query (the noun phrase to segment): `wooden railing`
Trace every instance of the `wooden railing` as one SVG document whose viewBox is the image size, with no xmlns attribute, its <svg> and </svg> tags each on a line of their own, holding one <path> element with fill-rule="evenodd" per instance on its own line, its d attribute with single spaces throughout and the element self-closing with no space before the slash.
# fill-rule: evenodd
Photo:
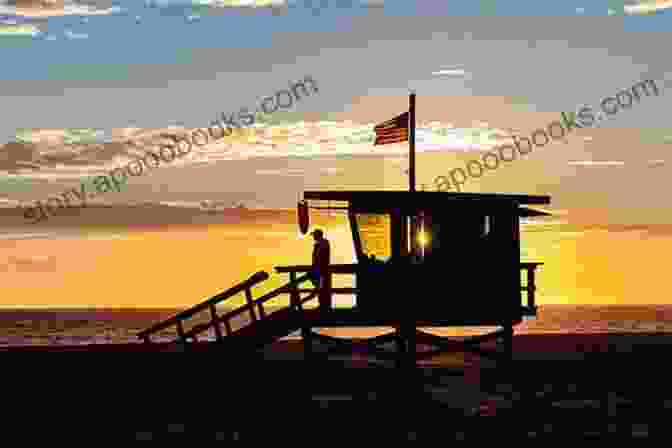
<svg viewBox="0 0 672 448">
<path fill-rule="evenodd" d="M 267 301 L 282 294 L 290 294 L 293 299 L 290 306 L 300 311 L 304 310 L 301 305 L 317 296 L 318 290 L 306 290 L 311 293 L 308 297 L 300 298 L 299 292 L 304 290 L 299 290 L 298 285 L 308 279 L 308 275 L 300 277 L 256 299 L 253 299 L 251 288 L 269 277 L 265 271 L 259 271 L 244 282 L 168 319 L 153 326 L 139 333 L 138 338 L 143 339 L 145 343 L 151 343 L 150 336 L 151 335 L 172 326 L 176 326 L 179 340 L 186 343 L 188 338 L 197 343 L 197 335 L 213 327 L 218 343 L 223 340 L 224 335 L 220 324 L 224 324 L 226 336 L 231 335 L 233 331 L 230 320 L 243 313 L 249 311 L 252 322 L 266 318 L 268 314 L 262 305 Z M 246 299 L 246 304 L 223 315 L 218 315 L 215 305 L 234 296 L 244 291 Z M 197 325 L 185 332 L 183 322 L 192 317 L 197 313 L 209 308 L 212 317 L 209 322 Z M 254 307 L 258 308 L 258 317 Z"/>
<path fill-rule="evenodd" d="M 535 293 L 536 289 L 535 276 L 535 271 L 538 266 L 543 265 L 543 263 L 537 262 L 525 262 L 520 264 L 520 270 L 525 269 L 527 272 L 527 276 L 526 285 L 521 285 L 521 290 L 527 292 L 527 307 L 532 311 L 536 309 L 535 300 Z"/>
<path fill-rule="evenodd" d="M 520 262 L 520 270 L 527 270 L 527 281 L 525 285 L 521 285 L 521 292 L 526 290 L 527 308 L 533 310 L 536 308 L 535 301 L 535 293 L 536 289 L 535 276 L 535 272 L 537 267 L 544 264 L 539 262 Z M 356 264 L 336 264 L 330 265 L 328 271 L 325 275 L 328 280 L 324 283 L 330 286 L 333 274 L 356 274 Z M 332 298 L 332 294 L 353 294 L 357 292 L 357 288 L 332 288 L 328 287 L 319 292 L 323 296 L 319 303 L 326 303 L 331 304 Z M 309 272 L 314 268 L 309 265 L 299 265 L 295 266 L 283 266 L 274 268 L 279 273 L 290 273 L 290 279 L 294 279 L 297 273 L 304 273 Z M 307 292 L 313 290 L 298 290 L 301 292 Z"/>
<path fill-rule="evenodd" d="M 289 294 L 293 298 L 289 307 L 303 313 L 303 304 L 315 298 L 319 292 L 315 289 L 309 290 L 309 295 L 303 298 L 294 293 L 298 290 L 298 284 L 307 280 L 309 276 L 303 276 L 291 282 L 256 299 L 252 299 L 251 295 L 246 296 L 247 300 L 246 304 L 219 317 L 215 316 L 210 322 L 197 325 L 184 334 L 183 343 L 189 337 L 195 342 L 198 334 L 205 331 L 214 326 L 216 333 L 220 324 L 224 322 L 228 337 L 233 332 L 229 320 L 247 311 L 250 311 L 252 321 L 262 320 L 274 314 L 272 313 L 267 314 L 263 306 L 264 303 L 282 294 Z M 257 318 L 254 309 L 256 305 L 259 310 L 259 318 Z M 222 336 L 218 336 L 218 341 L 222 340 Z"/>
<path fill-rule="evenodd" d="M 321 308 L 332 308 L 334 294 L 344 294 L 351 295 L 358 292 L 357 288 L 350 287 L 340 288 L 332 288 L 333 274 L 347 274 L 354 275 L 356 272 L 357 264 L 332 264 L 324 274 L 325 278 L 321 288 L 318 288 L 318 297 Z M 275 268 L 276 272 L 281 273 L 290 273 L 290 283 L 294 282 L 298 273 L 310 273 L 314 268 L 310 265 L 296 265 L 294 266 L 280 266 Z M 298 290 L 294 293 L 305 292 L 314 291 L 312 290 Z"/>
<path fill-rule="evenodd" d="M 253 286 L 269 278 L 269 274 L 263 271 L 259 271 L 243 282 L 215 296 L 186 310 L 139 333 L 137 337 L 144 340 L 147 343 L 151 342 L 149 336 L 153 334 L 175 325 L 179 336 L 183 338 L 185 334 L 183 325 L 183 321 L 206 309 L 210 309 L 212 317 L 216 319 L 216 305 L 244 291 L 248 292 Z"/>
</svg>

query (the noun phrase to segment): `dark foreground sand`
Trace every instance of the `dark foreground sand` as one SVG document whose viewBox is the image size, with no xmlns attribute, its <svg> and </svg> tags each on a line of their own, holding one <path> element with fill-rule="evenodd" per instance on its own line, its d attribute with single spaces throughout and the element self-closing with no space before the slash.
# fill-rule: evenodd
<svg viewBox="0 0 672 448">
<path fill-rule="evenodd" d="M 443 355 L 418 364 L 420 368 L 409 370 L 395 368 L 393 363 L 368 359 L 362 349 L 324 356 L 324 344 L 316 345 L 317 356 L 311 364 L 302 360 L 302 342 L 279 342 L 260 353 L 235 355 L 205 348 L 192 353 L 167 355 L 98 353 L 26 356 L 27 351 L 45 351 L 25 348 L 3 354 L 5 386 L 2 421 L 8 429 L 20 431 L 24 443 L 47 437 L 51 441 L 106 441 L 117 443 L 139 439 L 203 442 L 232 439 L 281 443 L 362 442 L 387 442 L 412 439 L 432 441 L 469 440 L 495 441 L 529 438 L 552 440 L 619 440 L 646 438 L 667 439 L 666 418 L 672 415 L 672 397 L 668 361 L 672 346 L 672 335 L 523 335 L 514 337 L 514 361 L 506 365 L 472 355 Z M 22 421 L 41 431 L 19 430 Z M 118 345 L 109 351 L 125 351 Z"/>
</svg>

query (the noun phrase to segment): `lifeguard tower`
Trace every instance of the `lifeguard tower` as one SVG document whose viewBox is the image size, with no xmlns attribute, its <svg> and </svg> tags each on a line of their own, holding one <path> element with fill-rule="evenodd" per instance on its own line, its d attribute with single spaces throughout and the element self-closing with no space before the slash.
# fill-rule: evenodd
<svg viewBox="0 0 672 448">
<path fill-rule="evenodd" d="M 522 263 L 520 259 L 520 219 L 550 215 L 526 206 L 550 204 L 550 197 L 503 194 L 455 193 L 416 191 L 306 191 L 297 209 L 300 230 L 305 234 L 310 226 L 310 209 L 325 209 L 347 213 L 357 263 L 331 265 L 320 287 L 315 289 L 308 281 L 309 265 L 284 266 L 276 267 L 276 272 L 291 276 L 287 284 L 257 299 L 252 298 L 252 287 L 269 277 L 266 272 L 258 272 L 246 281 L 137 335 L 148 343 L 150 334 L 175 325 L 181 342 L 197 341 L 197 334 L 214 328 L 217 342 L 227 343 L 231 347 L 259 347 L 300 329 L 304 339 L 307 357 L 311 355 L 312 339 L 348 344 L 348 339 L 329 337 L 312 330 L 316 328 L 339 327 L 390 327 L 390 333 L 368 339 L 372 353 L 382 353 L 375 348 L 382 342 L 396 341 L 401 359 L 414 362 L 418 357 L 416 342 L 427 343 L 438 348 L 420 356 L 431 356 L 439 352 L 456 348 L 484 353 L 477 345 L 492 338 L 503 341 L 503 354 L 510 357 L 513 329 L 526 316 L 535 316 L 535 270 L 542 262 Z M 418 329 L 425 327 L 469 327 L 498 327 L 494 331 L 480 336 L 457 339 L 437 336 Z M 219 316 L 215 305 L 243 291 L 246 298 L 246 305 Z M 262 306 L 267 300 L 282 294 L 290 294 L 290 307 L 269 314 Z M 182 322 L 200 311 L 210 308 L 212 320 L 185 331 Z M 332 307 L 335 294 L 355 294 L 356 300 L 352 308 Z M 250 312 L 250 325 L 232 330 L 228 320 L 244 312 Z M 343 275 L 354 277 L 353 287 L 333 287 L 332 277 Z M 303 304 L 318 298 L 319 306 L 310 309 Z M 526 272 L 526 284 L 522 285 L 522 271 Z M 224 323 L 226 334 L 220 327 Z"/>
</svg>

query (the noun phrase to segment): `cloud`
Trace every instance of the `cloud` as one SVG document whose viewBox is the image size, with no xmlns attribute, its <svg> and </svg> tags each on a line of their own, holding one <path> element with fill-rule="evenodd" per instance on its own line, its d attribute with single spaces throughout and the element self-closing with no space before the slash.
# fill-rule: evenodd
<svg viewBox="0 0 672 448">
<path fill-rule="evenodd" d="M 256 170 L 254 174 L 261 175 L 286 176 L 289 177 L 302 177 L 305 175 L 305 171 L 301 169 L 269 169 L 267 170 Z"/>
<path fill-rule="evenodd" d="M 196 129 L 173 126 L 165 128 L 145 129 L 131 128 L 107 130 L 93 129 L 23 129 L 16 132 L 15 141 L 0 146 L 0 169 L 29 179 L 63 180 L 103 174 L 112 169 L 123 166 L 150 151 L 172 142 L 166 135 L 173 135 L 179 138 L 192 134 Z M 308 122 L 298 120 L 281 124 L 256 123 L 253 127 L 236 130 L 231 136 L 209 141 L 201 146 L 194 144 L 188 155 L 163 165 L 174 167 L 189 165 L 208 165 L 224 161 L 258 158 L 303 158 L 368 156 L 403 157 L 408 151 L 408 142 L 374 146 L 374 123 L 360 124 L 349 122 L 324 121 Z M 444 152 L 489 151 L 511 136 L 507 130 L 495 128 L 455 128 L 449 122 L 418 123 L 416 135 L 416 152 Z M 262 171 L 257 174 L 299 176 L 293 172 L 274 173 Z"/>
<path fill-rule="evenodd" d="M 672 1 L 668 0 L 659 0 L 655 1 L 651 1 L 641 2 L 637 4 L 633 5 L 624 5 L 624 11 L 626 14 L 633 15 L 649 14 L 668 9 L 672 8 Z"/>
<path fill-rule="evenodd" d="M 288 177 L 304 177 L 311 174 L 316 173 L 312 170 L 289 168 L 285 169 L 277 169 L 257 170 L 254 172 L 258 175 L 287 176 Z M 341 168 L 331 167 L 326 167 L 324 168 L 319 168 L 316 172 L 325 175 L 335 175 L 344 172 L 345 170 Z"/>
<path fill-rule="evenodd" d="M 8 5 L 6 2 L 0 3 L 0 14 L 16 16 L 26 18 L 43 18 L 63 16 L 74 15 L 84 16 L 89 15 L 108 15 L 118 13 L 124 11 L 121 7 L 115 6 L 105 9 L 95 8 L 89 5 L 79 4 L 75 2 L 52 2 L 52 5 L 34 5 L 33 2 L 17 1 L 12 5 Z"/>
<path fill-rule="evenodd" d="M 578 166 L 624 166 L 626 162 L 620 161 L 570 161 L 567 165 Z"/>
<path fill-rule="evenodd" d="M 286 6 L 287 2 L 286 0 L 149 0 L 145 3 L 148 7 L 154 7 L 189 6 L 197 7 L 201 6 L 217 8 L 254 8 L 273 7 Z"/>
<path fill-rule="evenodd" d="M 441 69 L 441 70 L 433 72 L 432 71 L 432 75 L 436 75 L 457 76 L 465 76 L 465 71 L 462 69 Z"/>
</svg>

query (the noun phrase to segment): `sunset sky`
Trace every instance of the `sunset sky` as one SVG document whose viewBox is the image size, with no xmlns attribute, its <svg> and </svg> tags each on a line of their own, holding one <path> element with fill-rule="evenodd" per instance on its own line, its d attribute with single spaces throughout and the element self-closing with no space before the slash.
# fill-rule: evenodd
<svg viewBox="0 0 672 448">
<path fill-rule="evenodd" d="M 197 221 L 167 227 L 171 218 L 159 213 L 145 219 L 123 207 L 106 228 L 92 211 L 69 221 L 56 217 L 39 224 L 26 224 L 19 207 L 78 186 L 81 179 L 98 175 L 129 162 L 139 152 L 129 141 L 150 141 L 162 130 L 205 128 L 223 113 L 257 109 L 262 99 L 310 75 L 320 90 L 261 120 L 246 133 L 195 149 L 189 156 L 132 180 L 120 191 L 101 195 L 92 202 L 119 206 L 152 202 L 197 215 L 204 200 L 221 208 L 243 203 L 250 208 L 291 209 L 306 189 L 407 189 L 407 144 L 372 146 L 374 125 L 407 110 L 409 90 L 417 94 L 417 184 L 432 189 L 434 179 L 474 159 L 513 134 L 524 136 L 586 105 L 598 110 L 600 101 L 647 79 L 655 80 L 661 94 L 644 98 L 594 127 L 575 130 L 565 138 L 464 184 L 463 191 L 551 195 L 554 218 L 525 235 L 523 257 L 546 261 L 540 303 L 668 303 L 662 269 L 672 238 L 672 208 L 669 204 L 672 138 L 669 109 L 672 66 L 669 55 L 672 2 L 600 1 L 337 1 L 102 0 L 41 2 L 0 0 L 0 93 L 4 112 L 0 127 L 0 206 L 7 211 L 0 220 L 1 307 L 47 306 L 185 306 L 228 287 L 262 267 L 269 270 L 275 265 L 309 261 L 311 241 L 298 238 L 292 214 L 259 220 L 251 215 L 235 223 Z M 347 263 L 352 254 L 344 224 L 328 224 L 340 246 L 336 257 Z M 644 300 L 637 285 L 647 287 Z"/>
</svg>

